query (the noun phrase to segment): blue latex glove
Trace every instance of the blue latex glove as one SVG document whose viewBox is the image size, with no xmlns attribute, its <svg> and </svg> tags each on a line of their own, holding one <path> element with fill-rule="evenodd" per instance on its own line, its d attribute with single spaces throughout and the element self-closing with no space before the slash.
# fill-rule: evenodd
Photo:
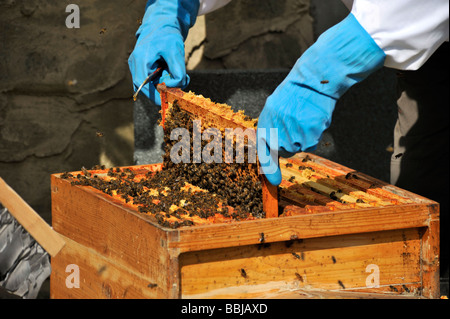
<svg viewBox="0 0 450 319">
<path fill-rule="evenodd" d="M 351 13 L 347 18 L 322 34 L 316 42 L 299 59 L 287 77 L 267 100 L 258 122 L 257 138 L 258 148 L 258 155 L 262 171 L 272 185 L 279 185 L 282 179 L 277 156 L 288 157 L 300 152 L 307 152 L 315 150 L 321 138 L 322 134 L 329 126 L 331 122 L 332 113 L 338 100 L 350 87 L 366 78 L 384 65 L 385 54 Z M 277 129 L 277 140 L 274 132 L 270 134 L 269 128 Z"/>
<path fill-rule="evenodd" d="M 161 105 L 160 96 L 156 88 L 157 84 L 165 82 L 167 87 L 173 87 L 184 88 L 188 85 L 190 80 L 186 72 L 184 42 L 188 34 L 189 29 L 194 25 L 199 11 L 199 0 L 148 0 L 146 10 L 142 23 L 136 34 L 137 40 L 135 47 L 128 61 L 133 81 L 135 92 L 148 76 L 161 66 L 164 68 L 162 75 L 150 83 L 146 84 L 140 91 L 157 105 Z"/>
</svg>

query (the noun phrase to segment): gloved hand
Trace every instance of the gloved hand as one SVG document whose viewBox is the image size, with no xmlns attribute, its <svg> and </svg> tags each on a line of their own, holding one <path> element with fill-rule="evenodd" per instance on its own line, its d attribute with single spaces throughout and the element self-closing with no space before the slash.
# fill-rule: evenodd
<svg viewBox="0 0 450 319">
<path fill-rule="evenodd" d="M 257 132 L 258 154 L 261 168 L 270 183 L 274 185 L 279 185 L 282 179 L 277 156 L 289 157 L 299 152 L 307 152 L 315 150 L 321 138 L 322 134 L 330 125 L 332 114 L 338 99 L 353 85 L 363 80 L 384 65 L 385 54 L 351 13 L 347 18 L 322 34 L 316 42 L 299 59 L 287 77 L 268 98 L 259 119 Z M 270 133 L 270 127 L 277 130 L 277 140 L 274 132 Z"/>
<path fill-rule="evenodd" d="M 133 81 L 135 92 L 148 76 L 161 66 L 164 68 L 162 75 L 150 83 L 146 84 L 141 90 L 148 98 L 158 105 L 161 104 L 159 92 L 156 89 L 156 85 L 163 82 L 169 87 L 185 88 L 189 83 L 189 77 L 186 73 L 184 42 L 188 34 L 189 29 L 195 24 L 200 5 L 199 0 L 148 0 L 146 10 L 142 23 L 136 34 L 137 40 L 135 47 L 128 61 Z"/>
</svg>

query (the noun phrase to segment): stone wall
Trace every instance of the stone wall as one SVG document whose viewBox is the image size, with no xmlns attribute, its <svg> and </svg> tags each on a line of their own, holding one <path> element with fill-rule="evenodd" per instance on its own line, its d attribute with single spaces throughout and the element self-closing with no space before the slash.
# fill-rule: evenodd
<svg viewBox="0 0 450 319">
<path fill-rule="evenodd" d="M 39 0 L 2 0 L 0 6 L 0 176 L 49 222 L 50 220 L 50 174 L 79 169 L 83 166 L 89 168 L 97 164 L 114 165 L 130 165 L 133 159 L 133 141 L 132 88 L 127 61 L 135 40 L 134 36 L 144 9 L 145 1 L 115 1 L 85 0 L 81 1 Z M 67 15 L 66 6 L 71 3 L 79 4 L 80 11 L 80 28 L 67 29 L 65 22 Z"/>
<path fill-rule="evenodd" d="M 304 51 L 313 43 L 313 20 L 310 15 L 310 0 L 268 0 L 264 1 L 246 0 L 240 1 L 233 1 L 225 7 L 207 15 L 199 17 L 197 22 L 186 42 L 187 63 L 188 69 L 261 69 L 290 68 Z"/>
<path fill-rule="evenodd" d="M 128 70 L 127 59 L 134 46 L 134 36 L 144 12 L 146 0 L 68 0 L 0 0 L 0 176 L 50 223 L 50 174 L 87 168 L 99 164 L 109 166 L 130 165 L 134 164 L 134 126 L 131 77 Z M 186 60 L 189 70 L 256 69 L 289 69 L 323 29 L 339 21 L 343 17 L 342 5 L 337 1 L 325 7 L 317 0 L 235 0 L 226 7 L 206 16 L 199 17 L 187 40 Z M 79 5 L 81 18 L 80 29 L 66 28 L 66 6 L 72 3 Z"/>
</svg>

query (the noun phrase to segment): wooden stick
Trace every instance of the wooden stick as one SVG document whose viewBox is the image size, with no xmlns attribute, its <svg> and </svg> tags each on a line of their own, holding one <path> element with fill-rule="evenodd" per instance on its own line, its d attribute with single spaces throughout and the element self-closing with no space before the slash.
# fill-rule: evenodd
<svg viewBox="0 0 450 319">
<path fill-rule="evenodd" d="M 65 242 L 58 233 L 53 230 L 21 197 L 0 177 L 0 202 L 28 232 L 49 254 L 52 257 L 56 256 L 65 244 Z"/>
</svg>

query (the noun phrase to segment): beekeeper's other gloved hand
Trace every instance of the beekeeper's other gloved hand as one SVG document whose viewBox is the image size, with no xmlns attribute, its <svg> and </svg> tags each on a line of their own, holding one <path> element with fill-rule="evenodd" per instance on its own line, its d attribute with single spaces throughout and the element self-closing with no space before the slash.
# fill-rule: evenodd
<svg viewBox="0 0 450 319">
<path fill-rule="evenodd" d="M 315 150 L 321 138 L 322 134 L 330 125 L 332 114 L 338 99 L 353 85 L 363 80 L 384 65 L 385 54 L 351 13 L 347 18 L 322 34 L 316 42 L 299 59 L 287 77 L 268 98 L 259 119 L 257 132 L 258 154 L 261 168 L 270 183 L 274 185 L 279 185 L 282 179 L 277 156 L 288 157 L 300 152 L 307 152 Z M 274 133 L 268 134 L 271 128 L 277 129 L 277 140 Z"/>
<path fill-rule="evenodd" d="M 184 42 L 188 34 L 189 29 L 195 24 L 199 9 L 199 0 L 148 0 L 146 10 L 142 23 L 136 34 L 137 40 L 135 47 L 128 61 L 133 81 L 135 91 L 145 80 L 150 75 L 160 66 L 165 68 L 160 76 L 150 83 L 146 84 L 140 91 L 159 106 L 161 103 L 159 94 L 156 88 L 157 84 L 165 82 L 167 87 L 172 87 L 185 88 L 189 83 L 189 77 L 186 73 Z"/>
</svg>

